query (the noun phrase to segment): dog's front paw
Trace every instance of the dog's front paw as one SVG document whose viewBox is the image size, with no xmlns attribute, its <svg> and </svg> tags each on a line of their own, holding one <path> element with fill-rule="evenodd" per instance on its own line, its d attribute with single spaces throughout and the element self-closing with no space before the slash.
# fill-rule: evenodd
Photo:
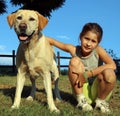
<svg viewBox="0 0 120 116">
<path fill-rule="evenodd" d="M 56 108 L 52 109 L 50 109 L 51 112 L 60 113 L 60 110 Z"/>
<path fill-rule="evenodd" d="M 32 102 L 33 101 L 33 97 L 31 96 L 29 96 L 25 99 Z"/>
<path fill-rule="evenodd" d="M 20 106 L 12 105 L 11 108 L 14 109 L 18 109 L 19 107 Z"/>
<path fill-rule="evenodd" d="M 55 99 L 55 103 L 61 103 L 63 101 L 61 99 L 57 98 Z"/>
</svg>

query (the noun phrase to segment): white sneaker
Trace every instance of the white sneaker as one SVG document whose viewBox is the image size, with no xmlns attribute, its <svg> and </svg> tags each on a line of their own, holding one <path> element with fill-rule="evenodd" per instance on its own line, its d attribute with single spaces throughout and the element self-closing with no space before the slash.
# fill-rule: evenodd
<svg viewBox="0 0 120 116">
<path fill-rule="evenodd" d="M 101 100 L 98 98 L 97 100 L 96 98 L 96 102 L 95 100 L 96 104 L 95 109 L 97 109 L 101 111 L 103 113 L 110 113 L 111 111 L 109 107 L 109 105 L 105 100 Z"/>
<path fill-rule="evenodd" d="M 92 111 L 93 109 L 91 105 L 87 103 L 87 99 L 83 96 L 82 96 L 79 101 L 77 105 L 77 107 L 84 111 Z"/>
</svg>

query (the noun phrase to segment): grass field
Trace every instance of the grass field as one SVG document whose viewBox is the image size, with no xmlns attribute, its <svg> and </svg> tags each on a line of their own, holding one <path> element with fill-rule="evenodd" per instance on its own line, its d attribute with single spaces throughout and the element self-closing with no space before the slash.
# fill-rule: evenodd
<svg viewBox="0 0 120 116">
<path fill-rule="evenodd" d="M 59 86 L 62 99 L 64 99 L 60 102 L 57 102 L 55 101 L 56 106 L 61 110 L 60 114 L 52 113 L 51 114 L 48 108 L 46 100 L 46 96 L 45 91 L 43 86 L 43 82 L 40 78 L 36 80 L 37 89 L 35 97 L 35 100 L 32 102 L 30 102 L 25 99 L 29 94 L 31 88 L 31 84 L 28 78 L 26 80 L 24 88 L 22 94 L 21 104 L 19 109 L 11 110 L 10 108 L 13 102 L 14 98 L 16 81 L 16 76 L 0 76 L 0 116 L 109 116 L 105 114 L 100 113 L 100 112 L 95 110 L 92 112 L 88 112 L 86 113 L 81 111 L 80 109 L 76 108 L 76 101 L 72 95 L 71 87 L 68 79 L 67 76 L 60 76 Z M 118 80 L 117 83 L 110 101 L 110 105 L 112 109 L 112 113 L 108 115 L 110 116 L 119 116 L 120 114 L 120 110 L 119 112 L 120 106 L 120 83 Z"/>
</svg>

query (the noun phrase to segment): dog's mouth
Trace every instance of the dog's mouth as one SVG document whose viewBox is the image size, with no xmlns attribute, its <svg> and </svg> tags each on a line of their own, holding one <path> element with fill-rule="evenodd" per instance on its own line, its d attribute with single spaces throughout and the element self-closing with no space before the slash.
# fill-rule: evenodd
<svg viewBox="0 0 120 116">
<path fill-rule="evenodd" d="M 33 35 L 35 31 L 34 31 L 29 35 L 28 35 L 24 33 L 20 33 L 18 36 L 18 37 L 20 41 L 29 42 Z"/>
<path fill-rule="evenodd" d="M 18 35 L 18 37 L 20 41 L 24 41 L 28 39 L 30 37 L 26 34 L 22 33 Z"/>
</svg>

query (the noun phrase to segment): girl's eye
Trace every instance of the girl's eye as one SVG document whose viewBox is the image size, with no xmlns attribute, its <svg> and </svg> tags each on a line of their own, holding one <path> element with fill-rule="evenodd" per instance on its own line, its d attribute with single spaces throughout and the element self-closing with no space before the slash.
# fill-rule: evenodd
<svg viewBox="0 0 120 116">
<path fill-rule="evenodd" d="M 96 43 L 96 41 L 94 40 L 91 41 L 94 43 Z"/>
<path fill-rule="evenodd" d="M 89 38 L 87 37 L 84 38 L 88 41 L 92 41 L 94 43 L 98 42 L 97 41 Z"/>
<path fill-rule="evenodd" d="M 23 18 L 20 16 L 18 16 L 17 19 L 20 20 Z"/>
<path fill-rule="evenodd" d="M 85 37 L 86 40 L 91 40 L 87 37 Z"/>
<path fill-rule="evenodd" d="M 36 20 L 35 19 L 31 17 L 29 20 L 32 21 Z"/>
</svg>

